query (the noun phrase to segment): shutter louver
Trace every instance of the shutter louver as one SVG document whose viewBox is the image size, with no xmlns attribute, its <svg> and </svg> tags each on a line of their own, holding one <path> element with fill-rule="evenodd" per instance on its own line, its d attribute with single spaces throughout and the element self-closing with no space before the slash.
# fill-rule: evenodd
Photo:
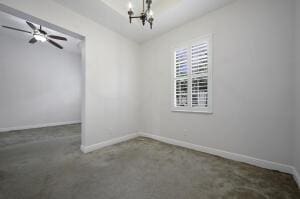
<svg viewBox="0 0 300 199">
<path fill-rule="evenodd" d="M 180 80 L 176 80 L 176 106 L 179 107 L 184 107 L 188 106 L 188 81 L 187 79 L 184 79 Z"/>
<path fill-rule="evenodd" d="M 208 67 L 208 43 L 204 42 L 206 43 L 196 44 L 198 45 L 193 45 L 191 49 L 191 60 L 192 70 L 192 74 L 196 74 L 207 73 Z"/>
<path fill-rule="evenodd" d="M 204 108 L 208 107 L 208 81 L 207 76 L 202 76 L 204 77 L 197 77 L 192 79 L 192 107 L 195 107 Z"/>
<path fill-rule="evenodd" d="M 182 50 L 177 50 L 175 54 L 176 54 L 175 57 L 176 61 L 175 59 L 176 67 L 176 77 L 180 77 L 187 76 L 188 74 L 188 53 L 187 49 L 180 49 Z"/>
</svg>

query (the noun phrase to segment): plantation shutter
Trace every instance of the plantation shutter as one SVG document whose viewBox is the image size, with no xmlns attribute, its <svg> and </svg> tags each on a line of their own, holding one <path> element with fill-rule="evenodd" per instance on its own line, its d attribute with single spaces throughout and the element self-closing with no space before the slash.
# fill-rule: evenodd
<svg viewBox="0 0 300 199">
<path fill-rule="evenodd" d="M 212 68 L 211 59 L 212 61 L 211 40 L 212 40 L 211 36 L 206 36 L 208 37 L 203 37 L 198 40 L 191 41 L 178 48 L 174 52 L 174 63 L 173 67 L 174 71 L 173 78 L 173 87 L 174 91 L 173 98 L 173 110 L 176 111 L 199 112 L 212 113 L 212 83 L 211 85 L 212 77 Z"/>
<path fill-rule="evenodd" d="M 204 108 L 208 107 L 208 42 L 203 42 L 203 43 L 192 45 L 191 50 L 191 56 L 192 76 L 192 107 L 195 107 Z"/>
<path fill-rule="evenodd" d="M 175 63 L 176 67 L 175 80 L 175 106 L 178 107 L 184 107 L 188 106 L 188 50 L 186 49 L 180 49 L 175 52 Z"/>
</svg>

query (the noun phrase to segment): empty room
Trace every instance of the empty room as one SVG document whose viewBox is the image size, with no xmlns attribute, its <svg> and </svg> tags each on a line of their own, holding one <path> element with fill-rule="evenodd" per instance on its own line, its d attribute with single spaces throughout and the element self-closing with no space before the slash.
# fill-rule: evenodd
<svg viewBox="0 0 300 199">
<path fill-rule="evenodd" d="M 0 0 L 0 199 L 232 199 L 300 199 L 300 0 L 76 0 Z"/>
</svg>

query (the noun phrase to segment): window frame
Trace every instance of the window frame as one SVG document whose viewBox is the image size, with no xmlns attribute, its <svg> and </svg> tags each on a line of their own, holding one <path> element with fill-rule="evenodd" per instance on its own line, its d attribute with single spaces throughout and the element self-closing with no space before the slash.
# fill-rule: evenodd
<svg viewBox="0 0 300 199">
<path fill-rule="evenodd" d="M 207 35 L 203 36 L 197 38 L 180 44 L 172 48 L 172 68 L 171 72 L 172 76 L 172 83 L 171 110 L 174 112 L 188 112 L 212 114 L 213 112 L 212 102 L 214 101 L 212 100 L 213 94 L 213 82 L 212 78 L 213 68 L 213 62 L 212 64 L 213 59 L 212 38 L 212 34 Z M 192 72 L 191 57 L 191 52 L 192 46 L 203 43 L 203 42 L 207 42 L 208 44 L 208 67 L 207 76 L 208 88 L 207 86 L 208 92 L 208 107 L 203 108 L 201 107 L 192 107 L 192 83 L 193 77 L 195 78 L 201 76 L 201 73 L 200 75 L 194 74 L 193 76 Z M 187 77 L 188 81 L 188 106 L 186 107 L 177 107 L 176 104 L 176 80 L 183 78 L 183 77 L 176 78 L 176 51 L 187 48 L 188 54 L 188 73 Z"/>
</svg>

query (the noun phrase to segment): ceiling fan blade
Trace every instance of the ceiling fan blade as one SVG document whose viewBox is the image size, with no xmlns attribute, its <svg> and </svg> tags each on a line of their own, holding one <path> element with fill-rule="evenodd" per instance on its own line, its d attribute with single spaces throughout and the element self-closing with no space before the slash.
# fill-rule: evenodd
<svg viewBox="0 0 300 199">
<path fill-rule="evenodd" d="M 26 22 L 28 25 L 29 26 L 30 26 L 32 30 L 36 30 L 37 29 L 35 25 L 30 22 L 26 21 Z"/>
<path fill-rule="evenodd" d="M 12 27 L 2 25 L 3 28 L 5 28 L 18 31 L 32 34 L 32 32 L 25 30 L 20 29 Z"/>
<path fill-rule="evenodd" d="M 67 38 L 59 36 L 53 35 L 48 35 L 49 38 L 60 40 L 67 41 Z"/>
<path fill-rule="evenodd" d="M 33 44 L 37 42 L 38 41 L 34 38 L 33 38 L 28 42 L 31 44 Z"/>
<path fill-rule="evenodd" d="M 53 45 L 58 48 L 63 49 L 63 47 L 57 43 L 50 39 L 46 40 Z"/>
</svg>

